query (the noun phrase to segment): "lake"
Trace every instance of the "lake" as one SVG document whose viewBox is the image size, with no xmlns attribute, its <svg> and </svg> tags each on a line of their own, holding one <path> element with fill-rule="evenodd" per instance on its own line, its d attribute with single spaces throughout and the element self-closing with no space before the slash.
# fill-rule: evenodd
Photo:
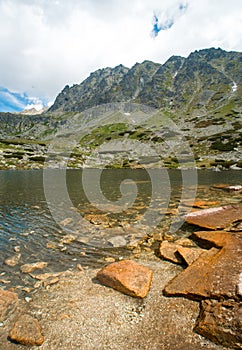
<svg viewBox="0 0 242 350">
<path fill-rule="evenodd" d="M 217 171 L 203 170 L 196 172 L 187 170 L 182 172 L 178 170 L 153 170 L 147 171 L 140 169 L 106 169 L 102 172 L 95 169 L 84 170 L 25 170 L 18 171 L 4 170 L 0 171 L 0 261 L 1 265 L 0 278 L 0 286 L 9 281 L 9 285 L 29 285 L 33 282 L 30 276 L 21 273 L 19 268 L 22 264 L 46 260 L 49 264 L 45 271 L 59 271 L 74 267 L 79 263 L 83 266 L 95 267 L 103 265 L 107 256 L 116 258 L 130 256 L 131 252 L 126 246 L 144 237 L 160 230 L 178 236 L 184 236 L 188 233 L 182 225 L 183 220 L 180 215 L 191 209 L 180 206 L 181 199 L 186 200 L 197 198 L 218 201 L 221 205 L 240 202 L 239 194 L 233 194 L 210 187 L 215 184 L 228 184 L 235 185 L 241 183 L 241 171 Z M 18 263 L 12 267 L 3 263 L 10 256 L 18 256 Z"/>
</svg>

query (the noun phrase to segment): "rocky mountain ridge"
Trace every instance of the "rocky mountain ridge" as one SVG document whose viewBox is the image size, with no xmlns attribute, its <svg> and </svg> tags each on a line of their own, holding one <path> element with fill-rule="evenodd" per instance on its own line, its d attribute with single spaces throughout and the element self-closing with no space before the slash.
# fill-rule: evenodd
<svg viewBox="0 0 242 350">
<path fill-rule="evenodd" d="M 139 166 L 133 151 L 129 153 L 123 150 L 130 148 L 132 142 L 140 142 L 139 150 L 142 155 L 150 145 L 154 149 L 160 161 L 168 167 L 179 167 L 180 165 L 174 152 L 179 149 L 183 154 L 182 145 L 186 139 L 190 148 L 187 153 L 191 151 L 198 167 L 241 168 L 242 164 L 241 157 L 242 71 L 242 52 L 227 52 L 221 49 L 212 48 L 193 52 L 188 57 L 172 56 L 163 64 L 146 61 L 136 64 L 130 69 L 121 65 L 114 68 L 105 68 L 97 70 L 81 83 L 71 87 L 67 86 L 62 90 L 49 110 L 39 115 L 0 113 L 0 140 L 5 146 L 0 147 L 4 167 L 23 165 L 19 159 L 11 160 L 11 151 L 16 154 L 14 146 L 6 151 L 6 143 L 15 145 L 19 143 L 20 148 L 24 148 L 24 144 L 31 140 L 30 149 L 33 144 L 50 144 L 54 139 L 62 140 L 62 155 L 69 137 L 78 136 L 78 145 L 74 151 L 70 167 L 82 167 L 87 159 L 90 166 L 101 166 L 111 159 L 111 166 Z M 40 151 L 34 159 L 45 159 L 45 150 L 41 147 Z M 112 141 L 119 142 L 116 150 L 109 151 L 109 146 Z M 164 146 L 168 143 L 174 150 L 173 154 L 169 153 Z M 150 166 L 154 165 L 145 154 L 146 162 L 151 162 Z M 24 150 L 18 149 L 23 159 Z M 43 164 L 34 164 L 30 167 L 43 166 Z M 28 158 L 24 164 L 28 167 Z M 187 167 L 192 165 L 187 161 Z"/>
<path fill-rule="evenodd" d="M 66 86 L 57 97 L 49 112 L 79 112 L 91 107 L 106 103 L 119 102 L 130 102 L 146 104 L 156 108 L 164 108 L 169 111 L 174 112 L 181 109 L 185 112 L 192 112 L 197 109 L 204 113 L 209 111 L 230 100 L 234 101 L 241 96 L 241 89 L 242 79 L 241 77 L 242 53 L 236 52 L 227 52 L 221 49 L 216 49 L 212 48 L 193 52 L 186 58 L 178 56 L 173 56 L 167 60 L 164 64 L 154 63 L 150 61 L 145 61 L 142 63 L 136 63 L 133 67 L 129 69 L 121 65 L 114 68 L 109 68 L 101 69 L 93 73 L 85 80 L 80 84 L 72 87 Z"/>
</svg>

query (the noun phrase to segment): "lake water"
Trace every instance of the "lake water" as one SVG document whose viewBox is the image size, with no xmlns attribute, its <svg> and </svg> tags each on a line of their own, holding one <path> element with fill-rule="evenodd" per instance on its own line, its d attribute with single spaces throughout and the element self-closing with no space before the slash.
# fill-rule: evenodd
<svg viewBox="0 0 242 350">
<path fill-rule="evenodd" d="M 19 268 L 22 264 L 40 261 L 47 261 L 50 265 L 43 271 L 59 271 L 76 266 L 78 262 L 84 266 L 96 267 L 104 264 L 104 257 L 128 257 L 131 253 L 124 246 L 148 233 L 161 229 L 176 235 L 186 235 L 186 230 L 179 226 L 174 226 L 172 231 L 172 223 L 176 224 L 171 214 L 173 210 L 179 208 L 181 198 L 189 200 L 189 196 L 202 199 L 217 200 L 220 204 L 237 203 L 241 201 L 239 195 L 219 190 L 211 189 L 211 185 L 218 184 L 241 184 L 241 171 L 224 171 L 218 172 L 206 170 L 198 171 L 198 183 L 195 173 L 187 171 L 182 173 L 178 170 L 172 170 L 161 172 L 155 170 L 150 172 L 140 169 L 135 170 L 127 169 L 113 169 L 105 170 L 101 173 L 95 169 L 83 171 L 79 170 L 50 170 L 46 173 L 41 170 L 23 171 L 0 171 L 0 262 L 1 266 L 0 275 L 0 286 L 9 280 L 11 285 L 31 285 L 32 281 L 30 277 L 21 273 Z M 4 263 L 5 259 L 21 253 L 18 264 L 12 268 Z"/>
</svg>

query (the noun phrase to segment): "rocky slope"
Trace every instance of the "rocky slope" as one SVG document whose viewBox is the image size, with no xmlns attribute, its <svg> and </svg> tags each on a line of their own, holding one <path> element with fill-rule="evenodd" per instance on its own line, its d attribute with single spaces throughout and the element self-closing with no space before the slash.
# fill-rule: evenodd
<svg viewBox="0 0 242 350">
<path fill-rule="evenodd" d="M 236 52 L 227 52 L 221 49 L 214 49 L 213 48 L 193 52 L 186 58 L 177 56 L 173 56 L 163 65 L 147 61 L 140 64 L 135 64 L 130 70 L 121 65 L 112 69 L 110 68 L 101 69 L 93 73 L 79 85 L 75 85 L 72 87 L 66 86 L 63 90 L 57 97 L 55 102 L 49 110 L 51 112 L 82 111 L 88 108 L 104 103 L 127 101 L 150 105 L 156 108 L 166 108 L 174 112 L 182 108 L 183 112 L 192 112 L 198 109 L 204 113 L 232 101 L 241 107 L 241 103 L 240 98 L 241 94 L 242 72 L 242 53 Z"/>
<path fill-rule="evenodd" d="M 52 107 L 46 113 L 31 116 L 6 113 L 0 113 L 0 139 L 9 142 L 16 137 L 24 143 L 23 139 L 50 142 L 57 137 L 62 140 L 61 152 L 65 151 L 65 145 L 74 134 L 78 144 L 73 151 L 73 156 L 69 166 L 81 167 L 86 160 L 90 166 L 99 166 L 107 163 L 111 166 L 139 166 L 139 162 L 134 152 L 130 152 L 131 142 L 135 143 L 136 152 L 149 159 L 150 166 L 157 162 L 168 167 L 178 167 L 181 160 L 181 154 L 190 154 L 198 167 L 241 168 L 241 148 L 242 78 L 242 52 L 227 52 L 221 49 L 212 48 L 193 52 L 186 58 L 172 55 L 163 65 L 147 61 L 135 64 L 130 70 L 122 65 L 112 68 L 106 68 L 97 70 L 81 83 L 71 87 L 66 86 L 57 97 Z M 147 147 L 153 147 L 156 154 L 155 161 L 146 151 Z M 109 146 L 112 141 L 121 143 L 110 151 Z M 5 151 L 2 151 L 2 167 L 5 163 Z M 182 159 L 182 163 L 189 167 L 192 163 Z M 184 147 L 185 142 L 189 143 L 190 148 Z M 9 150 L 7 157 L 11 159 Z M 42 158 L 46 155 L 41 151 Z M 166 149 L 167 143 L 171 149 Z M 15 161 L 10 160 L 14 166 Z"/>
</svg>

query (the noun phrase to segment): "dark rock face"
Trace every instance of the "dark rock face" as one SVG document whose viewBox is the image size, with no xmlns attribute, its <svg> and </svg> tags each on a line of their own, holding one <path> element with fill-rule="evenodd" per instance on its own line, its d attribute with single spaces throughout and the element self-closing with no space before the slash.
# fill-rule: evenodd
<svg viewBox="0 0 242 350">
<path fill-rule="evenodd" d="M 75 111 L 79 112 L 92 107 L 102 104 L 114 102 L 128 101 L 134 99 L 144 87 L 148 81 L 150 81 L 152 77 L 160 65 L 149 61 L 146 61 L 140 64 L 136 64 L 130 69 L 120 65 L 114 68 L 110 68 L 100 69 L 94 72 L 85 80 L 80 84 L 72 87 L 66 86 L 60 94 L 58 95 L 54 104 L 49 110 L 51 112 L 60 111 L 64 112 Z"/>
<path fill-rule="evenodd" d="M 200 108 L 216 108 L 227 99 L 230 99 L 233 84 L 236 82 L 237 89 L 240 89 L 241 80 L 241 66 L 242 54 L 238 52 L 227 52 L 222 49 L 211 49 L 196 51 L 185 58 L 177 56 L 173 56 L 166 61 L 163 65 L 145 60 L 142 64 L 137 63 L 130 69 L 120 65 L 114 68 L 107 68 L 98 70 L 93 73 L 85 80 L 80 84 L 72 87 L 66 86 L 60 94 L 58 95 L 54 104 L 49 110 L 51 112 L 64 112 L 77 111 L 79 112 L 91 107 L 106 103 L 125 101 L 130 101 L 150 105 L 157 108 L 167 108 L 171 110 L 182 108 L 188 110 Z M 235 98 L 238 92 L 235 90 Z"/>
</svg>

